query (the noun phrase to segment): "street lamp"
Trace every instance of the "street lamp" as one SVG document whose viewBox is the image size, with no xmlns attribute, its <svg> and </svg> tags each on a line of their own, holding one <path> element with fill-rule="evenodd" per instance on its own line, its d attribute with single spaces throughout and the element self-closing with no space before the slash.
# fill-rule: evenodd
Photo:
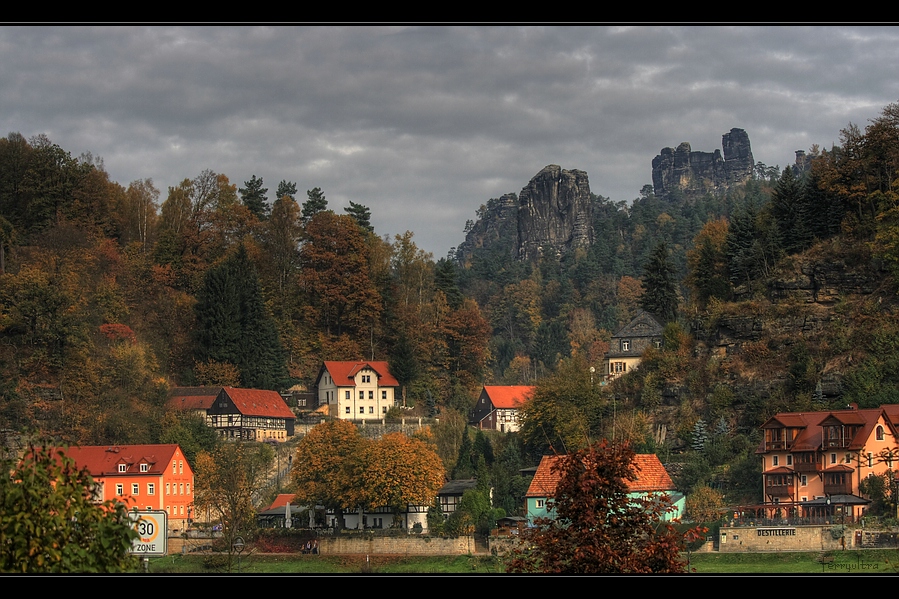
<svg viewBox="0 0 899 599">
<path fill-rule="evenodd" d="M 241 570 L 241 554 L 245 546 L 245 543 L 242 537 L 237 536 L 232 543 L 232 548 L 237 552 L 238 556 L 238 574 Z"/>
</svg>

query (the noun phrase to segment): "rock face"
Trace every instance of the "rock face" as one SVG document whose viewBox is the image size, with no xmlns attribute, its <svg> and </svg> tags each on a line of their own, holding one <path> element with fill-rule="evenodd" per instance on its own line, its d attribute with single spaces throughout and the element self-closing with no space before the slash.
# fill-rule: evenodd
<svg viewBox="0 0 899 599">
<path fill-rule="evenodd" d="M 456 255 L 462 264 L 467 264 L 476 250 L 484 248 L 505 253 L 516 259 L 530 261 L 538 259 L 541 254 L 550 251 L 559 256 L 578 247 L 589 247 L 594 241 L 593 226 L 593 208 L 587 173 L 579 170 L 564 170 L 558 165 L 549 165 L 543 169 L 523 188 L 518 196 L 512 193 L 490 200 L 478 210 L 478 220 L 466 225 L 466 239 L 458 248 Z"/>
<path fill-rule="evenodd" d="M 683 142 L 676 149 L 665 148 L 652 160 L 652 177 L 655 195 L 668 199 L 678 190 L 688 197 L 710 193 L 717 194 L 725 192 L 730 187 L 744 183 L 751 179 L 754 164 L 749 137 L 745 130 L 735 128 L 722 136 L 723 158 L 719 149 L 712 152 L 693 152 L 689 143 Z"/>
<path fill-rule="evenodd" d="M 587 173 L 580 170 L 564 170 L 558 165 L 549 165 L 540 171 L 521 191 L 518 197 L 518 257 L 522 260 L 536 260 L 543 251 L 550 249 L 558 253 L 566 253 L 578 247 L 587 247 L 593 243 L 592 214 L 592 203 Z"/>
</svg>

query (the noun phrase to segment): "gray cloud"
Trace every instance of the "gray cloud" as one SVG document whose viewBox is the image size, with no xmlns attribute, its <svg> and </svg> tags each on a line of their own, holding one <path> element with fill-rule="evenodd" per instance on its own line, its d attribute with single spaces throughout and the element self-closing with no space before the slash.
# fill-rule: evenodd
<svg viewBox="0 0 899 599">
<path fill-rule="evenodd" d="M 487 199 L 520 190 L 545 164 L 587 170 L 594 192 L 616 200 L 632 200 L 651 179 L 650 161 L 663 148 L 688 140 L 695 150 L 711 151 L 721 147 L 721 135 L 736 126 L 748 130 L 757 161 L 784 166 L 793 160 L 795 150 L 838 143 L 839 131 L 851 121 L 862 126 L 899 97 L 899 82 L 889 75 L 899 59 L 899 30 L 893 27 L 685 27 L 681 26 L 367 27 L 208 26 L 0 27 L 0 124 L 27 137 L 42 133 L 75 155 L 88 151 L 102 158 L 111 177 L 123 184 L 148 176 L 163 190 L 210 167 L 240 185 L 254 174 L 263 177 L 272 194 L 280 179 L 295 181 L 301 191 L 321 186 L 336 211 L 354 201 L 370 206 L 377 233 L 392 235 L 411 229 L 419 246 L 439 257 L 463 240 L 463 225 Z"/>
</svg>

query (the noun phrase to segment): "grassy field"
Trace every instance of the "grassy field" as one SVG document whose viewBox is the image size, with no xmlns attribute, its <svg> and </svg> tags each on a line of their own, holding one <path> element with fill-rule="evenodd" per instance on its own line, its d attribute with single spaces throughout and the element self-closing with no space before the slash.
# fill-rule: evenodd
<svg viewBox="0 0 899 599">
<path fill-rule="evenodd" d="M 380 574 L 384 575 L 405 574 L 503 574 L 505 570 L 502 560 L 487 556 L 465 556 L 443 557 L 290 555 L 256 554 L 242 557 L 240 567 L 241 574 Z M 787 552 L 746 554 L 726 553 L 695 554 L 691 556 L 691 569 L 699 574 L 781 574 L 816 575 L 899 574 L 899 551 L 894 549 L 833 552 L 822 562 L 820 552 L 806 553 Z M 175 555 L 149 560 L 149 572 L 163 574 L 221 574 L 228 571 L 221 555 Z M 236 559 L 232 566 L 232 572 L 237 573 Z"/>
</svg>

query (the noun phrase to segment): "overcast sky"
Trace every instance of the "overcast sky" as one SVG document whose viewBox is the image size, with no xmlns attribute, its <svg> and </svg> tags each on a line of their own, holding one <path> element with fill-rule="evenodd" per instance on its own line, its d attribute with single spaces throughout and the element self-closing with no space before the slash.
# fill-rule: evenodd
<svg viewBox="0 0 899 599">
<path fill-rule="evenodd" d="M 464 240 L 463 226 L 488 199 L 519 190 L 548 163 L 588 172 L 592 192 L 616 200 L 633 200 L 651 179 L 651 160 L 663 149 L 688 140 L 695 152 L 721 149 L 721 136 L 735 126 L 747 130 L 755 160 L 782 167 L 793 162 L 796 150 L 839 143 L 839 130 L 851 122 L 863 126 L 886 105 L 899 100 L 899 27 L 524 26 L 476 27 L 408 26 L 198 26 L 49 27 L 5 26 L 0 27 L 0 135 L 15 131 L 28 138 L 43 133 L 75 157 L 86 151 L 102 158 L 112 179 L 126 186 L 132 180 L 151 178 L 165 201 L 168 187 L 211 168 L 241 187 L 253 174 L 264 179 L 271 201 L 281 179 L 296 182 L 302 202 L 307 189 L 321 186 L 332 209 L 339 212 L 351 201 L 369 206 L 377 234 L 391 236 L 411 230 L 418 246 L 440 258 Z"/>
</svg>

